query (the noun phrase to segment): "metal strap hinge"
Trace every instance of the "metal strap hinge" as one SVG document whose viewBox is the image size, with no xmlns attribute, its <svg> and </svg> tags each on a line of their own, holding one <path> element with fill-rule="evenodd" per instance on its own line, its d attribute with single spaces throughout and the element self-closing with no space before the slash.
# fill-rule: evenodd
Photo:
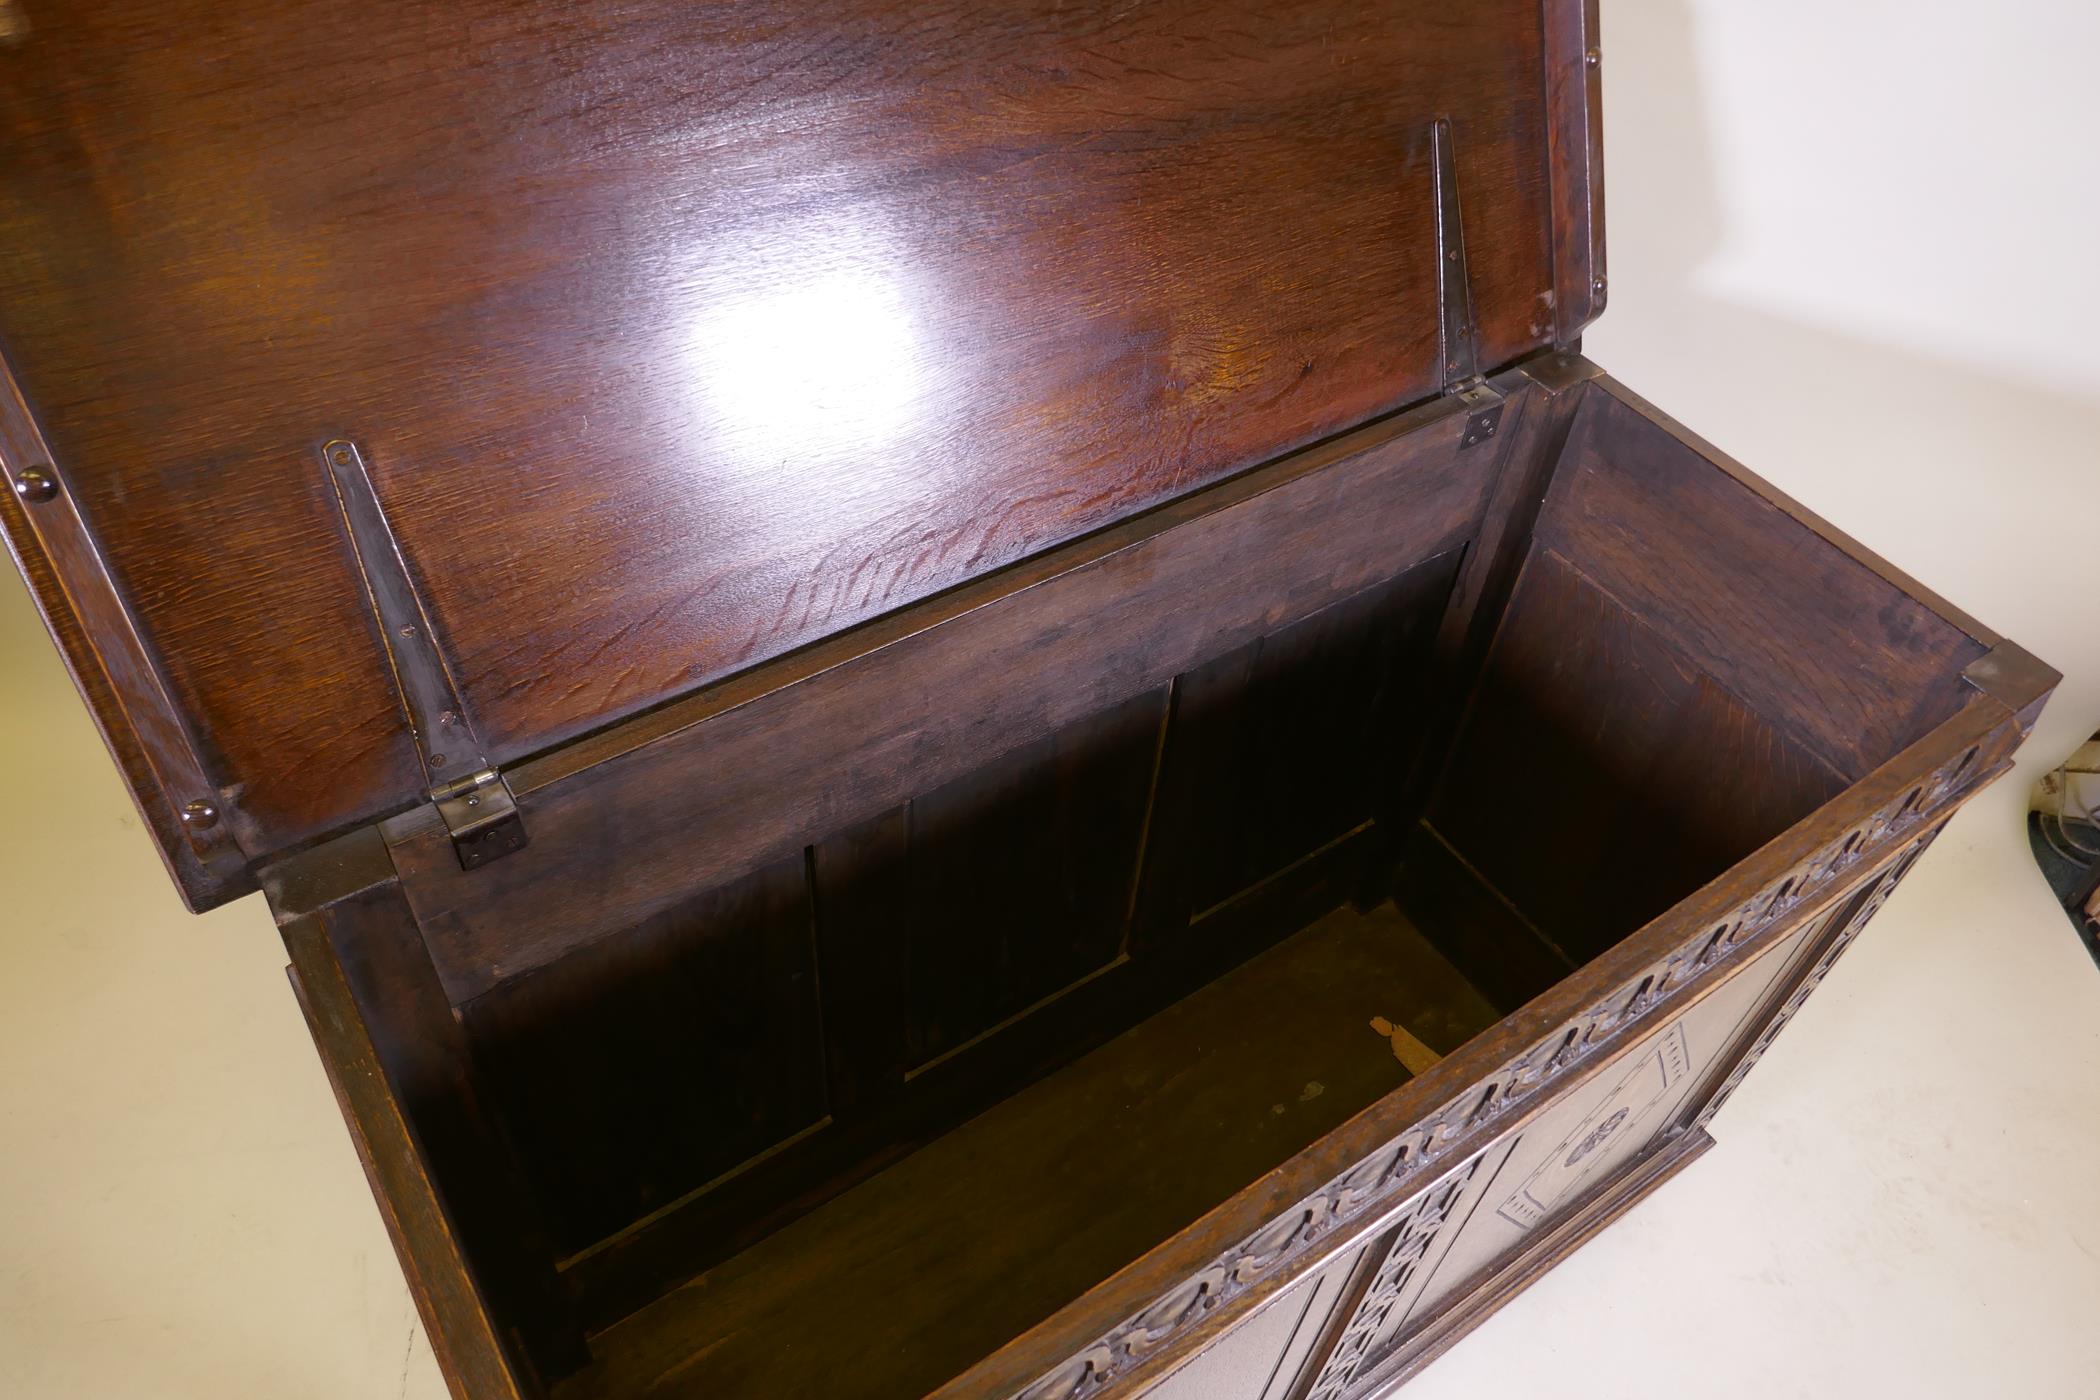
<svg viewBox="0 0 2100 1400">
<path fill-rule="evenodd" d="M 361 450 L 351 440 L 328 440 L 319 451 L 334 486 L 348 537 L 399 698 L 424 773 L 428 794 L 448 830 L 461 868 L 469 871 L 528 844 L 522 817 L 507 782 L 488 760 L 464 706 L 451 671 L 367 472 Z"/>
<path fill-rule="evenodd" d="M 522 818 L 506 780 L 492 767 L 430 789 L 430 795 L 450 835 L 462 869 L 470 870 L 524 846 L 527 840 Z"/>
<path fill-rule="evenodd" d="M 1478 330 L 1474 315 L 1466 261 L 1451 122 L 1440 116 L 1432 125 L 1433 196 L 1436 228 L 1436 264 L 1439 299 L 1439 343 L 1444 395 L 1458 398 L 1467 410 L 1459 446 L 1462 451 L 1494 437 L 1501 422 L 1505 396 L 1487 384 L 1478 368 Z"/>
</svg>

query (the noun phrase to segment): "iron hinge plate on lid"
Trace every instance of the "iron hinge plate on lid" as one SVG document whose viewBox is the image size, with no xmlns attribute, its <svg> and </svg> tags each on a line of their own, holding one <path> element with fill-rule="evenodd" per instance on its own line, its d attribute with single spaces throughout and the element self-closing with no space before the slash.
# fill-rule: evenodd
<svg viewBox="0 0 2100 1400">
<path fill-rule="evenodd" d="M 1493 438 L 1500 427 L 1505 397 L 1486 383 L 1479 369 L 1478 331 L 1467 268 L 1452 126 L 1448 118 L 1438 117 L 1432 125 L 1431 134 L 1436 266 L 1439 316 L 1439 348 L 1444 395 L 1457 397 L 1467 410 L 1460 437 L 1459 450 L 1469 449 Z"/>
<path fill-rule="evenodd" d="M 456 683 L 373 486 L 360 447 L 346 438 L 325 442 L 319 452 L 332 483 L 396 690 L 425 774 L 429 796 L 449 832 L 461 868 L 469 871 L 528 844 L 524 823 L 508 784 L 487 758 L 463 704 Z"/>
</svg>

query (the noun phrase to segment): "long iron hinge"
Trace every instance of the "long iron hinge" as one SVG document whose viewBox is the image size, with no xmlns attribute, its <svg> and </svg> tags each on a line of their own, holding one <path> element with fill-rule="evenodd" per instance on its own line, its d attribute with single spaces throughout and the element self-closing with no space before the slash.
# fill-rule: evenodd
<svg viewBox="0 0 2100 1400">
<path fill-rule="evenodd" d="M 469 871 L 527 844 L 527 834 L 514 797 L 502 775 L 488 760 L 460 699 L 458 689 L 375 492 L 358 446 L 340 437 L 323 444 L 320 456 L 332 482 L 399 699 L 428 783 L 428 795 L 449 833 L 461 867 Z"/>
<path fill-rule="evenodd" d="M 1466 409 L 1459 450 L 1470 448 L 1495 436 L 1503 414 L 1504 396 L 1486 383 L 1478 368 L 1478 336 L 1467 270 L 1452 128 L 1448 117 L 1434 120 L 1431 132 L 1440 350 L 1444 395 L 1456 397 Z"/>
</svg>

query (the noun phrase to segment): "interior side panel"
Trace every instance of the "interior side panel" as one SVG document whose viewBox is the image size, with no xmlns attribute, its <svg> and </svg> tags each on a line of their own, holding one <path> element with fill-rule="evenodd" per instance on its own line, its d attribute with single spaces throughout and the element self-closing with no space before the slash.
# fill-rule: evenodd
<svg viewBox="0 0 2100 1400">
<path fill-rule="evenodd" d="M 1630 404 L 1600 384 L 1584 397 L 1538 531 L 1538 542 L 1579 566 L 1596 587 L 1669 638 L 1692 665 L 1849 778 L 1858 778 L 1955 713 L 1967 693 L 1958 675 L 1987 648 L 1838 547 L 1820 537 Z"/>
<path fill-rule="evenodd" d="M 1844 777 L 1744 704 L 1560 555 L 1543 549 L 1528 562 L 1430 819 L 1435 829 L 1554 944 L 1578 962 L 1591 958 L 1842 789 Z"/>
</svg>

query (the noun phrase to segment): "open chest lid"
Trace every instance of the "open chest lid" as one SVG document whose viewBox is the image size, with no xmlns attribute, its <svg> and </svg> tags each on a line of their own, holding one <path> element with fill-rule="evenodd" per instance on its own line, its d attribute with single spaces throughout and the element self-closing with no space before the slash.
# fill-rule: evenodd
<svg viewBox="0 0 2100 1400">
<path fill-rule="evenodd" d="M 0 398 L 8 535 L 190 903 L 200 908 L 250 888 L 256 864 L 356 824 L 463 791 L 459 780 L 563 744 L 735 672 L 1408 403 L 1577 334 L 1603 303 L 1593 0 L 1238 6 L 793 7 L 464 3 L 411 9 L 137 0 L 86 7 L 18 0 L 1 35 L 0 336 L 15 381 Z"/>
</svg>

